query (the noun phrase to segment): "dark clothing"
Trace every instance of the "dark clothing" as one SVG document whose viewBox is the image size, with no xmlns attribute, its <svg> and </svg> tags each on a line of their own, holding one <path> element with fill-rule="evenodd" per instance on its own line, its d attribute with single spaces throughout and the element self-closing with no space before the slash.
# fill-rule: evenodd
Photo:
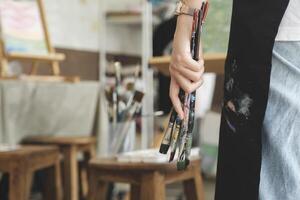
<svg viewBox="0 0 300 200">
<path fill-rule="evenodd" d="M 165 53 L 164 52 L 168 46 L 173 41 L 173 37 L 175 32 L 177 20 L 177 16 L 175 16 L 158 25 L 158 26 L 155 30 L 153 36 L 153 56 L 161 56 Z M 166 113 L 169 113 L 171 109 L 172 105 L 171 101 L 169 97 L 170 77 L 168 77 L 160 73 L 158 74 L 159 82 L 159 103 L 158 108 Z"/>
<path fill-rule="evenodd" d="M 215 200 L 257 200 L 259 189 L 261 162 L 261 139 L 262 127 L 268 98 L 270 79 L 272 52 L 274 42 L 280 23 L 288 4 L 289 0 L 234 0 L 229 45 L 225 68 L 224 100 L 223 105 L 220 134 L 218 166 L 216 190 Z"/>
</svg>

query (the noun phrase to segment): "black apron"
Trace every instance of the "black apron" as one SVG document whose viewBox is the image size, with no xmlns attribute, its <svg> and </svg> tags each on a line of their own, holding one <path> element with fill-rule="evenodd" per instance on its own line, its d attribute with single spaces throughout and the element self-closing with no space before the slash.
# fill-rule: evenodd
<svg viewBox="0 0 300 200">
<path fill-rule="evenodd" d="M 216 191 L 215 200 L 254 200 L 258 199 L 261 163 L 261 135 L 263 122 L 267 104 L 270 80 L 272 52 L 275 38 L 282 18 L 287 7 L 289 0 L 233 0 L 233 9 L 230 38 L 225 68 L 224 98 L 221 123 Z"/>
</svg>

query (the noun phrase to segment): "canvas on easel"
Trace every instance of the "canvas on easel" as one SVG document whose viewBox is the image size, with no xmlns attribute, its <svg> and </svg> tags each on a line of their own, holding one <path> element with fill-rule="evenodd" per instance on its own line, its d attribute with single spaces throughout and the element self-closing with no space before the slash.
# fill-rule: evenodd
<svg viewBox="0 0 300 200">
<path fill-rule="evenodd" d="M 0 45 L 1 77 L 7 77 L 8 61 L 18 60 L 22 61 L 32 61 L 32 66 L 31 75 L 36 75 L 38 64 L 43 62 L 50 63 L 52 70 L 54 76 L 59 77 L 60 75 L 60 67 L 59 63 L 65 59 L 65 55 L 60 53 L 56 53 L 51 43 L 46 20 L 43 0 L 29 0 L 25 1 L 7 0 L 0 0 L 0 15 L 1 41 Z"/>
</svg>

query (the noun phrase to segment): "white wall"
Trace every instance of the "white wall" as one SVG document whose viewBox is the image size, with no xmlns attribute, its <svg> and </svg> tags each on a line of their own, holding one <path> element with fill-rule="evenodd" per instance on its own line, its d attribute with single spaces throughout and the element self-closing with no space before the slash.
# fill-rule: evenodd
<svg viewBox="0 0 300 200">
<path fill-rule="evenodd" d="M 56 47 L 74 49 L 97 51 L 99 50 L 99 42 L 101 42 L 99 38 L 100 21 L 100 6 L 105 2 L 109 10 L 120 10 L 137 5 L 142 1 L 140 0 L 62 0 L 44 0 L 51 38 Z M 107 31 L 107 47 L 108 51 L 113 52 L 132 54 L 140 54 L 141 50 L 141 29 L 139 25 L 130 25 L 121 24 L 123 25 L 109 24 L 108 22 Z"/>
<path fill-rule="evenodd" d="M 98 45 L 99 16 L 98 18 L 99 10 L 99 0 L 44 0 L 47 17 L 51 38 L 55 46 L 58 47 L 76 49 L 92 50 L 94 51 L 98 50 L 99 43 Z"/>
</svg>

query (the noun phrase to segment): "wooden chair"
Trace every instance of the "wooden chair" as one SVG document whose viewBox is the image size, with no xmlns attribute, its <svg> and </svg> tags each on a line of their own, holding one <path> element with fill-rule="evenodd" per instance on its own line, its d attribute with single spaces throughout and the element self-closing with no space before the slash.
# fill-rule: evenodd
<svg viewBox="0 0 300 200">
<path fill-rule="evenodd" d="M 176 167 L 176 163 L 129 163 L 119 162 L 114 159 L 104 158 L 102 159 L 91 159 L 89 166 L 89 184 L 90 188 L 88 198 L 90 200 L 105 200 L 107 188 L 109 182 L 120 182 L 129 183 L 131 186 L 131 193 L 130 198 L 133 200 L 161 200 L 165 199 L 165 185 L 176 182 L 180 182 L 183 181 L 185 194 L 188 200 L 204 200 L 204 195 L 202 179 L 200 171 L 200 160 L 198 159 L 192 161 L 188 168 L 184 171 L 177 171 Z"/>
<path fill-rule="evenodd" d="M 0 152 L 0 171 L 9 174 L 9 200 L 28 200 L 30 196 L 30 192 L 33 175 L 35 171 L 42 169 L 46 170 L 46 176 L 43 200 L 62 200 L 61 188 L 60 169 L 60 154 L 58 148 L 51 146 L 47 147 L 33 146 L 22 146 L 18 149 L 5 152 Z"/>
<path fill-rule="evenodd" d="M 82 195 L 80 196 L 86 197 L 88 189 L 87 170 L 80 170 L 80 177 L 78 177 L 78 171 L 79 166 L 77 158 L 79 153 L 83 153 L 84 157 L 83 165 L 83 169 L 87 169 L 88 163 L 90 159 L 96 157 L 96 138 L 91 136 L 44 136 L 32 136 L 24 139 L 23 144 L 53 145 L 59 147 L 60 151 L 63 156 L 63 166 L 64 200 L 79 200 L 78 192 L 79 178 L 81 179 L 81 186 L 80 191 Z"/>
<path fill-rule="evenodd" d="M 27 79 L 34 80 L 45 80 L 62 81 L 66 80 L 67 81 L 78 81 L 80 77 L 65 77 L 61 76 L 60 65 L 59 63 L 65 59 L 65 55 L 61 53 L 56 53 L 53 47 L 51 42 L 47 24 L 46 20 L 45 11 L 43 3 L 43 0 L 37 0 L 37 6 L 40 18 L 41 29 L 43 36 L 45 44 L 45 49 L 46 53 L 35 53 L 19 51 L 17 50 L 7 51 L 5 39 L 2 36 L 0 43 L 0 77 L 5 78 L 9 78 L 7 74 L 8 68 L 8 62 L 16 60 L 19 61 L 29 61 L 33 63 L 30 75 L 36 75 L 34 76 L 28 76 Z M 36 76 L 38 68 L 38 63 L 50 63 L 52 71 L 54 76 Z M 12 0 L 7 3 L 15 2 L 15 4 L 19 3 Z M 17 16 L 18 14 L 16 11 L 15 13 Z M 5 4 L 7 1 L 4 1 Z"/>
</svg>

